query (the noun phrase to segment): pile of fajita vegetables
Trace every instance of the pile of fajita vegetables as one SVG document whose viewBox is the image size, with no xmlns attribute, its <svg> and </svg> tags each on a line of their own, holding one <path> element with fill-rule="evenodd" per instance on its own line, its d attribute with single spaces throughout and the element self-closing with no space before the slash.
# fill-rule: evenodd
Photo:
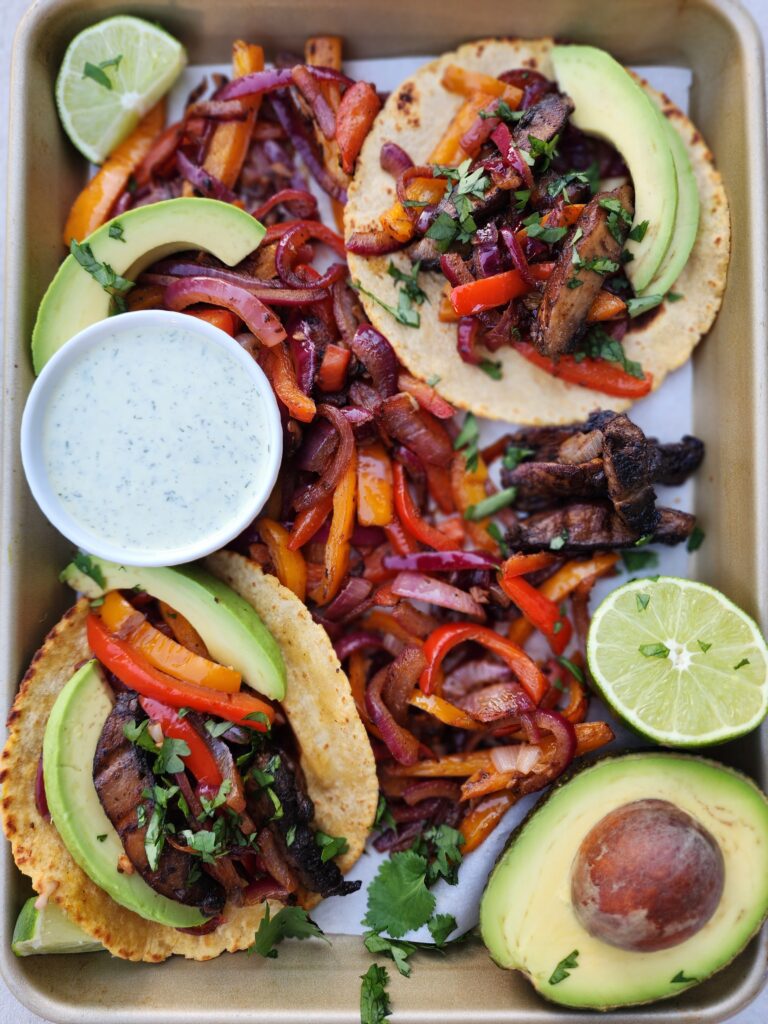
<svg viewBox="0 0 768 1024">
<path fill-rule="evenodd" d="M 386 338 L 367 321 L 346 267 L 344 240 L 321 219 L 307 175 L 331 197 L 338 221 L 355 160 L 382 101 L 371 84 L 351 81 L 342 71 L 339 37 L 308 39 L 304 62 L 287 55 L 266 71 L 262 47 L 235 42 L 232 79 L 204 82 L 190 95 L 182 121 L 165 127 L 162 103 L 153 109 L 77 197 L 64 232 L 73 249 L 100 224 L 137 206 L 182 195 L 198 194 L 237 204 L 267 225 L 261 248 L 233 270 L 195 251 L 160 261 L 143 273 L 123 298 L 128 309 L 183 309 L 224 329 L 260 363 L 275 390 L 284 421 L 284 458 L 277 487 L 263 512 L 234 545 L 296 594 L 328 632 L 347 674 L 376 755 L 383 798 L 376 846 L 390 851 L 409 848 L 428 830 L 443 824 L 461 832 L 464 854 L 479 846 L 521 795 L 546 787 L 578 755 L 601 747 L 613 738 L 607 723 L 585 721 L 589 703 L 583 654 L 589 593 L 597 579 L 616 572 L 617 551 L 566 558 L 563 538 L 555 537 L 540 552 L 517 554 L 507 548 L 504 532 L 516 522 L 515 487 L 498 489 L 489 470 L 514 468 L 534 453 L 506 438 L 483 449 L 473 415 L 461 419 L 433 387 L 405 373 Z M 400 282 L 399 316 L 415 318 L 424 299 L 417 277 L 392 270 Z M 480 106 L 470 122 L 464 112 L 447 133 L 461 149 Z M 499 102 L 519 104 L 525 90 L 495 79 Z M 547 217 L 553 227 L 580 207 L 557 202 Z M 601 293 L 599 320 L 623 300 Z M 439 159 L 449 165 L 461 155 L 444 143 Z M 543 254 L 530 268 L 548 266 Z"/>
</svg>

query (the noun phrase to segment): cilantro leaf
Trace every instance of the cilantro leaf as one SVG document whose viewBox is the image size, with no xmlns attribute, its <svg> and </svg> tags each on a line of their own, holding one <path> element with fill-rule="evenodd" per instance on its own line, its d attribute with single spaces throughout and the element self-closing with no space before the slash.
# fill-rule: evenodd
<svg viewBox="0 0 768 1024">
<path fill-rule="evenodd" d="M 427 230 L 426 236 L 432 239 L 441 253 L 445 253 L 453 242 L 459 232 L 459 225 L 447 212 L 441 211 Z"/>
<path fill-rule="evenodd" d="M 200 856 L 204 863 L 213 864 L 218 856 L 223 853 L 217 834 L 213 830 L 202 829 L 196 832 L 186 829 L 180 833 L 189 849 Z"/>
<path fill-rule="evenodd" d="M 167 774 L 172 775 L 184 771 L 185 766 L 182 758 L 190 755 L 190 748 L 186 741 L 178 739 L 164 738 L 153 766 L 154 774 Z"/>
<path fill-rule="evenodd" d="M 502 464 L 505 469 L 513 470 L 524 460 L 535 454 L 534 450 L 526 447 L 510 444 L 507 448 L 502 458 Z"/>
<path fill-rule="evenodd" d="M 462 859 L 461 847 L 464 843 L 464 838 L 459 831 L 445 824 L 425 830 L 415 841 L 411 849 L 429 861 L 426 876 L 426 883 L 429 888 L 442 877 L 452 886 L 458 882 L 458 872 Z"/>
<path fill-rule="evenodd" d="M 653 643 L 640 645 L 638 649 L 641 654 L 646 657 L 652 657 L 665 658 L 669 655 L 670 651 L 668 647 L 662 643 L 658 642 L 659 643 Z"/>
<path fill-rule="evenodd" d="M 621 557 L 625 567 L 629 572 L 635 572 L 647 568 L 655 567 L 658 563 L 658 554 L 654 551 L 639 551 L 631 549 L 621 552 Z"/>
<path fill-rule="evenodd" d="M 486 528 L 486 531 L 498 545 L 502 556 L 504 558 L 508 557 L 509 549 L 501 530 L 497 523 L 491 521 Z"/>
<path fill-rule="evenodd" d="M 385 795 L 380 793 L 375 817 L 372 829 L 383 828 L 381 829 L 395 828 L 396 824 L 395 820 L 390 811 Z"/>
<path fill-rule="evenodd" d="M 697 643 L 703 653 L 705 653 L 711 648 L 712 644 L 705 642 L 701 640 L 698 640 Z"/>
<path fill-rule="evenodd" d="M 688 552 L 694 552 L 700 548 L 705 538 L 705 532 L 696 524 L 687 541 L 686 548 Z"/>
<path fill-rule="evenodd" d="M 559 133 L 548 142 L 528 134 L 528 140 L 530 147 L 530 153 L 534 160 L 538 158 L 542 158 L 541 168 L 542 172 L 548 169 L 552 160 L 556 153 L 556 148 L 559 141 Z"/>
<path fill-rule="evenodd" d="M 361 1024 L 384 1024 L 385 1020 L 391 1013 L 391 1005 L 386 989 L 389 979 L 387 969 L 373 963 L 365 974 L 361 976 L 360 1012 Z"/>
<path fill-rule="evenodd" d="M 738 670 L 745 666 L 750 665 L 750 660 L 747 658 L 742 658 L 738 663 L 733 666 L 733 671 Z"/>
<path fill-rule="evenodd" d="M 516 201 L 515 207 L 517 212 L 522 212 L 530 199 L 531 191 L 530 189 L 522 189 L 514 192 L 514 197 Z"/>
<path fill-rule="evenodd" d="M 444 946 L 448 936 L 457 928 L 457 923 L 455 917 L 449 913 L 435 914 L 427 923 L 429 931 L 438 947 Z"/>
<path fill-rule="evenodd" d="M 306 939 L 317 936 L 330 944 L 321 930 L 301 907 L 284 906 L 274 917 L 270 916 L 269 904 L 265 902 L 265 915 L 260 922 L 253 943 L 248 949 L 249 954 L 256 953 L 267 958 L 274 959 L 279 955 L 275 946 L 286 938 Z"/>
<path fill-rule="evenodd" d="M 427 890 L 426 879 L 428 865 L 426 858 L 413 851 L 397 852 L 380 865 L 378 872 L 368 888 L 367 912 L 362 922 L 376 932 L 386 932 L 396 938 L 426 923 L 434 912 L 435 896 Z"/>
<path fill-rule="evenodd" d="M 478 467 L 479 451 L 478 447 L 479 437 L 479 428 L 475 416 L 471 412 L 466 415 L 462 428 L 453 445 L 455 452 L 463 449 L 467 468 L 470 472 L 474 472 Z"/>
<path fill-rule="evenodd" d="M 398 293 L 398 306 L 394 307 L 384 301 L 367 289 L 358 281 L 353 281 L 352 286 L 358 291 L 363 293 L 378 305 L 389 313 L 399 322 L 407 326 L 420 327 L 420 314 L 412 308 L 411 301 L 403 290 Z"/>
<path fill-rule="evenodd" d="M 576 362 L 581 362 L 584 358 L 600 359 L 617 364 L 626 372 L 637 379 L 644 379 L 643 369 L 639 362 L 628 359 L 621 343 L 599 327 L 592 327 L 583 338 L 574 356 Z"/>
<path fill-rule="evenodd" d="M 567 529 L 564 528 L 559 535 L 551 539 L 549 545 L 550 550 L 556 551 L 563 549 L 569 538 Z"/>
<path fill-rule="evenodd" d="M 390 939 L 371 931 L 364 934 L 364 944 L 367 950 L 373 954 L 382 953 L 392 958 L 399 973 L 405 977 L 409 977 L 412 969 L 407 958 L 416 951 L 417 945 L 406 941 Z"/>
<path fill-rule="evenodd" d="M 697 982 L 699 979 L 692 976 L 686 976 L 681 969 L 670 981 L 671 984 L 685 984 Z"/>
<path fill-rule="evenodd" d="M 632 223 L 632 215 L 624 208 L 619 200 L 615 197 L 607 196 L 598 200 L 599 206 L 609 211 L 607 222 L 608 230 L 616 241 L 622 244 L 627 233 L 627 229 Z"/>
<path fill-rule="evenodd" d="M 502 366 L 500 361 L 494 361 L 487 359 L 483 359 L 479 365 L 479 369 L 488 375 L 492 379 L 496 381 L 501 380 L 503 376 Z"/>
<path fill-rule="evenodd" d="M 213 738 L 218 738 L 232 728 L 232 723 L 228 721 L 223 721 L 217 722 L 212 719 L 207 719 L 205 723 L 205 731 Z"/>
<path fill-rule="evenodd" d="M 390 260 L 387 272 L 393 279 L 403 285 L 403 290 L 412 301 L 419 305 L 426 301 L 428 297 L 418 283 L 418 275 L 420 271 L 421 261 L 418 261 L 413 264 L 410 274 L 406 273 L 401 270 Z"/>
<path fill-rule="evenodd" d="M 584 673 L 581 668 L 570 659 L 564 656 L 558 656 L 556 659 L 558 663 L 562 665 L 578 682 L 584 685 L 586 681 Z"/>
<path fill-rule="evenodd" d="M 636 606 L 638 613 L 646 610 L 650 601 L 650 595 L 645 593 L 638 593 L 635 595 L 636 599 Z"/>
<path fill-rule="evenodd" d="M 96 65 L 90 62 L 85 62 L 82 77 L 84 78 L 88 77 L 104 88 L 111 91 L 113 87 L 112 82 L 105 72 L 106 69 L 112 67 L 117 70 L 123 58 L 122 53 L 115 57 L 105 60 Z"/>
<path fill-rule="evenodd" d="M 212 817 L 215 811 L 226 802 L 226 799 L 232 789 L 233 782 L 228 778 L 223 780 L 215 796 L 211 798 L 200 792 L 200 801 L 203 811 L 198 817 L 201 820 L 206 817 Z"/>
<path fill-rule="evenodd" d="M 116 273 L 109 264 L 98 261 L 92 251 L 91 246 L 87 243 L 79 243 L 73 238 L 70 244 L 70 252 L 80 266 L 95 279 L 114 300 L 116 308 L 121 312 L 125 310 L 124 296 L 133 286 L 133 282 Z"/>
<path fill-rule="evenodd" d="M 106 588 L 106 582 L 103 573 L 99 564 L 92 559 L 90 555 L 78 549 L 72 561 L 78 570 L 91 579 L 102 589 Z"/>
<path fill-rule="evenodd" d="M 570 976 L 570 972 L 579 966 L 578 961 L 579 951 L 575 949 L 558 963 L 549 979 L 549 984 L 554 985 L 558 984 Z"/>
<path fill-rule="evenodd" d="M 571 202 L 568 191 L 568 188 L 574 185 L 581 184 L 590 185 L 590 179 L 586 173 L 572 170 L 556 177 L 547 185 L 547 193 L 552 198 L 557 198 L 561 193 L 567 204 Z"/>
<path fill-rule="evenodd" d="M 116 221 L 110 225 L 108 232 L 109 237 L 126 243 L 124 236 L 124 229 L 119 221 Z"/>
<path fill-rule="evenodd" d="M 631 229 L 628 235 L 629 239 L 639 242 L 643 240 L 649 226 L 649 220 L 644 220 Z"/>
<path fill-rule="evenodd" d="M 315 834 L 315 841 L 322 851 L 320 860 L 324 863 L 341 854 L 345 853 L 349 849 L 348 840 L 344 837 L 336 837 L 329 835 L 322 831 L 318 830 Z"/>
<path fill-rule="evenodd" d="M 540 221 L 540 217 L 539 213 L 534 213 L 524 219 L 523 224 L 525 225 L 528 237 L 533 238 L 537 238 L 546 243 L 554 243 L 561 240 L 568 233 L 568 228 L 564 227 L 542 225 Z"/>
<path fill-rule="evenodd" d="M 497 104 L 479 112 L 479 117 L 483 119 L 498 118 L 508 124 L 515 124 L 524 116 L 525 110 L 513 110 L 504 99 L 499 99 Z"/>
</svg>

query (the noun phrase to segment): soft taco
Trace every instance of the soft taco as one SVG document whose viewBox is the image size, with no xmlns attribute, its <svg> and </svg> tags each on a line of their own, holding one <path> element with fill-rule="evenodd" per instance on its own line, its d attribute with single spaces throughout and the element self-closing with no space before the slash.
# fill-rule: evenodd
<svg viewBox="0 0 768 1024">
<path fill-rule="evenodd" d="M 291 592 L 239 554 L 220 552 L 209 559 L 207 568 L 136 570 L 81 556 L 62 575 L 75 589 L 85 593 L 50 632 L 26 674 L 9 718 L 9 737 L 2 755 L 2 820 L 17 864 L 39 894 L 117 957 L 158 963 L 174 953 L 201 961 L 249 946 L 269 906 L 273 917 L 286 903 L 309 909 L 325 895 L 353 892 L 360 885 L 343 877 L 361 853 L 376 811 L 378 791 L 374 759 L 345 677 L 326 634 Z M 273 699 L 263 700 L 246 683 Z"/>
<path fill-rule="evenodd" d="M 554 40 L 486 40 L 468 44 L 422 67 L 390 95 L 364 144 L 344 214 L 351 275 L 370 319 L 390 341 L 413 375 L 434 382 L 445 399 L 481 415 L 526 424 L 559 424 L 582 420 L 611 394 L 611 408 L 622 410 L 660 384 L 667 374 L 685 363 L 717 314 L 724 291 L 730 243 L 728 206 L 722 181 L 700 132 L 674 103 L 601 51 L 586 47 L 559 47 L 589 54 L 569 72 L 568 90 L 557 79 Z M 665 181 L 657 185 L 643 177 L 656 151 Z M 643 143 L 646 161 L 622 160 L 639 138 Z M 502 288 L 493 295 L 472 285 L 491 278 Z M 585 66 L 591 85 L 573 89 Z M 629 108 L 649 122 L 644 125 L 624 115 Z M 584 112 L 591 96 L 599 96 L 593 110 Z M 665 238 L 652 238 L 667 222 Z"/>
</svg>

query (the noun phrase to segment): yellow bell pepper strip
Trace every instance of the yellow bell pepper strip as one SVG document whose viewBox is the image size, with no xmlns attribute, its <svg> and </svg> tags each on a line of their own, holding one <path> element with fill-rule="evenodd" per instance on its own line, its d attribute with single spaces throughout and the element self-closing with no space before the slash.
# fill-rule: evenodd
<svg viewBox="0 0 768 1024">
<path fill-rule="evenodd" d="M 205 644 L 198 633 L 187 619 L 164 602 L 158 600 L 158 607 L 164 622 L 168 626 L 177 642 L 194 653 L 204 658 L 209 658 L 209 653 Z"/>
<path fill-rule="evenodd" d="M 313 399 L 305 394 L 299 387 L 293 362 L 285 342 L 281 342 L 271 347 L 262 347 L 259 356 L 259 361 L 277 396 L 285 406 L 290 416 L 304 423 L 311 423 L 316 414 L 316 405 Z"/>
<path fill-rule="evenodd" d="M 453 457 L 451 465 L 451 489 L 456 508 L 464 515 L 470 507 L 475 506 L 487 498 L 485 484 L 488 477 L 487 465 L 479 454 L 476 468 L 470 471 L 467 467 L 464 454 L 460 452 Z M 496 553 L 497 545 L 487 531 L 490 519 L 486 517 L 476 521 L 467 520 L 465 524 L 466 530 L 475 546 L 486 551 Z"/>
<path fill-rule="evenodd" d="M 506 575 L 503 564 L 499 580 L 500 586 L 529 622 L 544 634 L 551 648 L 556 655 L 562 655 L 569 643 L 573 633 L 573 628 L 569 618 L 561 613 L 558 604 L 548 598 L 520 575 Z"/>
<path fill-rule="evenodd" d="M 107 593 L 101 606 L 98 610 L 102 621 L 109 632 L 120 636 L 132 649 L 141 653 L 152 665 L 175 678 L 227 693 L 235 693 L 240 690 L 241 676 L 235 670 L 201 657 L 181 645 L 150 624 L 117 590 Z"/>
<path fill-rule="evenodd" d="M 404 468 L 399 462 L 394 462 L 393 467 L 394 489 L 394 502 L 398 517 L 405 531 L 416 539 L 429 546 L 438 550 L 453 550 L 456 546 L 455 540 L 449 537 L 423 519 L 418 512 L 409 491 Z"/>
<path fill-rule="evenodd" d="M 523 91 L 518 88 L 490 75 L 462 68 L 456 65 L 448 65 L 443 74 L 441 82 L 444 88 L 451 92 L 470 97 L 474 94 L 480 93 L 499 98 L 504 97 L 513 109 L 517 109 L 523 97 Z"/>
<path fill-rule="evenodd" d="M 550 358 L 541 354 L 529 342 L 515 341 L 512 347 L 527 360 L 556 378 L 615 397 L 636 399 L 646 396 L 653 388 L 653 376 L 646 370 L 642 378 L 638 378 L 621 369 L 617 364 L 601 359 L 586 358 L 578 360 L 573 355 L 561 355 L 556 362 Z"/>
<path fill-rule="evenodd" d="M 385 230 L 401 243 L 405 243 L 413 237 L 415 229 L 412 221 L 398 199 L 391 207 L 380 216 L 380 221 Z M 409 181 L 406 191 L 409 201 L 431 205 L 439 202 L 446 190 L 446 180 L 441 178 L 414 178 Z"/>
<path fill-rule="evenodd" d="M 464 838 L 462 853 L 464 855 L 478 848 L 495 829 L 511 806 L 516 802 L 517 797 L 509 791 L 502 791 L 490 795 L 482 800 L 471 810 L 464 817 L 459 826 L 459 830 Z"/>
<path fill-rule="evenodd" d="M 450 294 L 450 300 L 456 314 L 460 316 L 470 315 L 500 306 L 531 291 L 530 287 L 518 270 L 514 269 L 454 287 Z M 530 274 L 538 281 L 547 281 L 555 266 L 552 262 L 529 264 Z"/>
<path fill-rule="evenodd" d="M 245 120 L 218 123 L 214 132 L 203 165 L 204 169 L 230 189 L 234 187 L 238 179 L 250 144 L 251 134 L 261 103 L 261 94 L 248 97 L 241 97 L 240 101 L 248 112 Z M 248 44 L 238 39 L 233 45 L 232 62 L 234 78 L 238 78 L 264 69 L 264 52 L 261 46 Z M 184 194 L 192 195 L 192 187 L 185 183 L 189 191 Z"/>
<path fill-rule="evenodd" d="M 587 322 L 599 322 L 618 318 L 624 316 L 627 312 L 627 305 L 622 298 L 604 289 L 598 292 L 587 313 Z"/>
<path fill-rule="evenodd" d="M 274 719 L 275 712 L 271 706 L 254 695 L 243 692 L 232 694 L 213 690 L 203 686 L 178 680 L 154 667 L 142 653 L 134 649 L 125 641 L 110 633 L 100 617 L 92 613 L 87 617 L 86 628 L 88 644 L 95 657 L 127 687 L 143 696 L 152 698 L 175 708 L 188 707 L 260 732 L 266 732 Z"/>
<path fill-rule="evenodd" d="M 108 220 L 113 206 L 125 188 L 131 175 L 143 160 L 163 128 L 165 113 L 165 104 L 162 100 L 149 111 L 126 140 L 113 151 L 95 175 L 78 195 L 71 208 L 65 224 L 63 239 L 67 249 L 73 239 L 80 242 Z"/>
<path fill-rule="evenodd" d="M 176 709 L 151 698 L 141 696 L 138 701 L 150 720 L 159 724 L 164 737 L 185 741 L 191 753 L 182 757 L 186 767 L 199 783 L 217 791 L 224 779 L 213 754 L 203 738 L 193 726 L 184 718 L 180 718 Z"/>
<path fill-rule="evenodd" d="M 452 623 L 440 627 L 430 635 L 424 647 L 427 666 L 419 680 L 420 689 L 427 694 L 435 692 L 438 681 L 438 674 L 443 660 L 448 653 L 461 643 L 472 641 L 481 645 L 503 660 L 511 669 L 517 680 L 534 703 L 538 704 L 548 689 L 548 682 L 534 661 L 516 644 L 487 627 L 472 624 Z"/>
<path fill-rule="evenodd" d="M 333 510 L 329 535 L 325 548 L 324 567 L 322 575 L 317 585 L 309 595 L 316 604 L 324 605 L 330 602 L 337 594 L 348 571 L 350 556 L 350 542 L 354 527 L 356 500 L 356 483 L 357 471 L 355 450 L 333 494 Z"/>
<path fill-rule="evenodd" d="M 468 715 L 464 710 L 434 694 L 426 694 L 419 689 L 415 689 L 407 702 L 412 706 L 432 715 L 444 724 L 454 727 L 474 731 L 480 730 L 484 727 Z"/>
<path fill-rule="evenodd" d="M 280 583 L 289 589 L 304 603 L 307 586 L 307 568 L 305 560 L 300 551 L 292 550 L 289 546 L 290 534 L 281 524 L 272 519 L 264 517 L 258 520 L 257 527 L 262 540 L 267 547 L 270 559 Z"/>
<path fill-rule="evenodd" d="M 540 585 L 539 592 L 557 605 L 569 596 L 582 580 L 595 576 L 599 577 L 608 574 L 618 561 L 619 556 L 613 552 L 608 554 L 599 554 L 585 561 L 570 561 Z M 524 644 L 535 629 L 525 618 L 514 621 L 511 625 L 508 634 L 509 639 L 520 645 Z"/>
<path fill-rule="evenodd" d="M 360 448 L 358 452 L 357 475 L 358 495 L 357 519 L 362 526 L 387 526 L 392 522 L 394 513 L 392 463 L 388 453 L 380 442 Z"/>
</svg>

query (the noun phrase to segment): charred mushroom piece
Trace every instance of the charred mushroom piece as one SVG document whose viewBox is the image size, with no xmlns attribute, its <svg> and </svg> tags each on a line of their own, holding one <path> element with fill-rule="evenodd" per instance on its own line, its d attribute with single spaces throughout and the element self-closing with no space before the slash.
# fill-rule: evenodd
<svg viewBox="0 0 768 1024">
<path fill-rule="evenodd" d="M 660 519 L 655 504 L 656 495 L 651 483 L 658 460 L 657 448 L 645 437 L 643 431 L 622 414 L 614 417 L 602 428 L 603 444 L 603 465 L 607 486 L 607 493 L 617 513 L 628 526 L 640 534 L 653 534 Z"/>
<path fill-rule="evenodd" d="M 199 860 L 167 843 L 162 847 L 155 870 L 150 867 L 145 847 L 147 830 L 154 808 L 154 802 L 141 795 L 147 790 L 151 791 L 155 783 L 146 752 L 129 741 L 124 734 L 124 726 L 144 717 L 135 694 L 119 693 L 113 709 L 105 722 L 97 747 L 93 764 L 94 784 L 105 813 L 120 836 L 127 857 L 151 888 L 162 895 L 183 904 L 199 907 L 204 914 L 211 916 L 220 914 L 225 904 L 225 890 L 206 874 L 202 874 L 192 885 L 188 881 L 193 867 L 199 864 Z M 138 811 L 141 806 L 145 809 L 146 824 L 139 825 Z"/>
<path fill-rule="evenodd" d="M 561 133 L 568 118 L 574 109 L 574 103 L 568 96 L 558 93 L 549 93 L 538 103 L 527 109 L 516 125 L 513 134 L 513 141 L 516 148 L 529 152 L 531 148 L 530 136 L 547 143 Z"/>
<path fill-rule="evenodd" d="M 546 508 L 559 501 L 604 496 L 606 492 L 606 480 L 602 458 L 594 458 L 586 462 L 578 464 L 552 462 L 523 462 L 513 470 L 502 470 L 502 480 L 504 487 L 516 487 L 515 508 L 528 511 Z"/>
<path fill-rule="evenodd" d="M 672 486 L 677 486 L 685 482 L 689 476 L 699 468 L 704 456 L 704 443 L 694 436 L 686 435 L 678 443 L 658 444 L 657 448 L 659 457 L 654 479 L 660 484 Z"/>
<path fill-rule="evenodd" d="M 546 356 L 555 357 L 570 351 L 585 325 L 588 311 L 608 272 L 618 269 L 622 249 L 634 211 L 632 187 L 623 185 L 611 192 L 599 193 L 586 205 L 564 245 L 553 271 L 546 283 L 531 337 L 538 350 Z M 609 226 L 611 212 L 599 202 L 616 198 L 628 217 L 628 224 L 623 218 L 614 216 Z"/>
</svg>

